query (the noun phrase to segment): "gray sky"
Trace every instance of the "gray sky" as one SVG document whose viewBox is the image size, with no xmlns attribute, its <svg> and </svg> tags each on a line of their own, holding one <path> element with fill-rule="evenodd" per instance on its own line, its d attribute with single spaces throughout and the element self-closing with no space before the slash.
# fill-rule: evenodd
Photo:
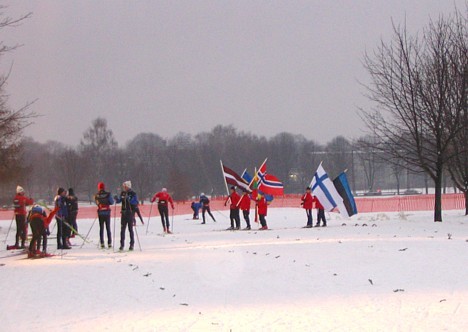
<svg viewBox="0 0 468 332">
<path fill-rule="evenodd" d="M 1 60 L 2 69 L 14 65 L 7 89 L 12 107 L 18 107 L 31 100 L 38 99 L 31 109 L 43 116 L 24 132 L 39 142 L 55 140 L 76 146 L 93 119 L 100 117 L 106 118 L 120 145 L 142 132 L 152 132 L 169 139 L 179 132 L 193 134 L 210 130 L 217 124 L 232 125 L 239 130 L 269 137 L 284 131 L 325 143 L 339 134 L 352 139 L 363 134 L 364 126 L 357 113 L 357 108 L 370 106 L 358 81 L 365 82 L 368 77 L 361 63 L 364 52 L 374 50 L 381 38 L 388 40 L 391 33 L 391 19 L 400 24 L 406 19 L 410 33 L 419 31 L 440 14 L 453 12 L 454 4 L 463 9 L 466 0 L 410 0 L 234 1 L 103 1 L 16 0 L 3 2 L 10 6 L 5 12 L 12 17 L 32 11 L 34 16 L 17 28 L 1 30 L 1 40 L 11 44 L 18 43 L 25 45 Z"/>
</svg>

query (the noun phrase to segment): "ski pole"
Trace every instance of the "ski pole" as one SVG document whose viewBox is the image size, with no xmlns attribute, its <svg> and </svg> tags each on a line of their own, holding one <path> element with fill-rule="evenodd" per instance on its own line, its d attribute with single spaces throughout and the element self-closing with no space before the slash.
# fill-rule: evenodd
<svg viewBox="0 0 468 332">
<path fill-rule="evenodd" d="M 80 249 L 82 248 L 88 237 L 92 229 L 97 218 L 98 217 L 96 217 L 93 222 L 83 242 L 81 246 L 80 245 Z"/>
<path fill-rule="evenodd" d="M 8 236 L 9 236 L 9 233 L 12 227 L 13 221 L 15 219 L 15 215 L 14 213 L 9 227 L 9 228 L 4 241 L 4 244 L 6 244 Z"/>
<path fill-rule="evenodd" d="M 171 231 L 173 234 L 174 222 L 174 209 L 172 209 L 171 226 L 172 230 Z"/>
<path fill-rule="evenodd" d="M 153 201 L 151 204 L 149 213 L 148 218 L 146 232 L 146 236 L 148 233 L 149 226 L 151 214 L 153 205 Z"/>
<path fill-rule="evenodd" d="M 215 208 L 215 212 L 219 213 L 220 215 L 227 219 L 229 219 L 229 217 L 225 215 L 225 214 L 220 211 L 216 209 Z"/>
<path fill-rule="evenodd" d="M 137 239 L 140 251 L 142 251 L 141 244 L 139 238 L 138 232 L 137 230 L 137 226 L 135 226 L 137 225 L 133 226 L 135 230 L 135 232 Z"/>
<path fill-rule="evenodd" d="M 114 219 L 113 240 L 113 244 L 112 242 L 113 248 L 114 253 L 115 251 L 115 241 L 116 225 L 116 209 L 117 207 L 115 203 L 114 208 Z"/>
</svg>

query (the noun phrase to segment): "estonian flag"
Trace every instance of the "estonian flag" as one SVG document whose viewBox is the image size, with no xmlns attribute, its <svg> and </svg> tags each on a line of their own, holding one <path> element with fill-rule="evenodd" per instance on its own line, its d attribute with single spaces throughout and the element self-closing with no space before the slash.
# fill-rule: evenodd
<svg viewBox="0 0 468 332">
<path fill-rule="evenodd" d="M 333 180 L 333 184 L 334 184 L 336 189 L 340 195 L 343 199 L 343 203 L 347 211 L 349 216 L 351 216 L 357 214 L 357 209 L 353 194 L 352 194 L 345 172 L 342 172 L 340 175 Z"/>
</svg>

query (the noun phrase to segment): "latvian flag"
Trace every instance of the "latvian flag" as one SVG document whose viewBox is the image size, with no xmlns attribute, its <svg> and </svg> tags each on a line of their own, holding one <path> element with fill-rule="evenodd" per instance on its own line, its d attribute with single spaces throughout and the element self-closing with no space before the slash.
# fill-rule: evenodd
<svg viewBox="0 0 468 332">
<path fill-rule="evenodd" d="M 258 184 L 258 190 L 270 195 L 284 195 L 284 190 L 283 183 L 279 179 L 272 175 L 266 173 L 266 164 L 267 158 L 261 166 L 257 172 Z"/>
<path fill-rule="evenodd" d="M 231 169 L 223 165 L 221 161 L 222 168 L 226 183 L 232 186 L 236 186 L 251 193 L 251 189 L 249 188 L 249 184 L 235 172 Z"/>
</svg>

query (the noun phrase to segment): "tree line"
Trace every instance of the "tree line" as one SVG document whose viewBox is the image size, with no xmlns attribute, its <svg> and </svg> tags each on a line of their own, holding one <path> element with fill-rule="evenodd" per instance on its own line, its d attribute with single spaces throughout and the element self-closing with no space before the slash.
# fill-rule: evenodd
<svg viewBox="0 0 468 332">
<path fill-rule="evenodd" d="M 309 184 L 321 161 L 332 179 L 346 169 L 352 189 L 361 192 L 372 192 L 390 190 L 398 194 L 401 188 L 423 187 L 428 185 L 423 176 L 417 172 L 396 172 L 375 152 L 362 150 L 359 140 L 351 141 L 340 135 L 325 144 L 320 144 L 301 135 L 281 133 L 269 138 L 239 131 L 232 126 L 218 125 L 210 131 L 192 135 L 180 133 L 166 140 L 154 133 L 140 133 L 120 147 L 114 137 L 112 129 L 108 128 L 106 118 L 96 118 L 85 132 L 79 144 L 75 148 L 55 141 L 40 143 L 25 137 L 18 146 L 19 158 L 14 172 L 3 178 L 2 196 L 8 201 L 15 186 L 19 183 L 28 189 L 30 195 L 38 198 L 49 199 L 53 197 L 58 186 L 74 189 L 81 199 L 91 199 L 95 193 L 97 183 L 103 181 L 114 193 L 123 181 L 130 180 L 141 199 L 146 199 L 165 186 L 177 200 L 184 200 L 203 193 L 214 195 L 225 195 L 226 190 L 219 160 L 240 174 L 246 169 L 250 174 L 268 157 L 268 171 L 283 181 L 286 193 L 302 193 Z"/>
</svg>

